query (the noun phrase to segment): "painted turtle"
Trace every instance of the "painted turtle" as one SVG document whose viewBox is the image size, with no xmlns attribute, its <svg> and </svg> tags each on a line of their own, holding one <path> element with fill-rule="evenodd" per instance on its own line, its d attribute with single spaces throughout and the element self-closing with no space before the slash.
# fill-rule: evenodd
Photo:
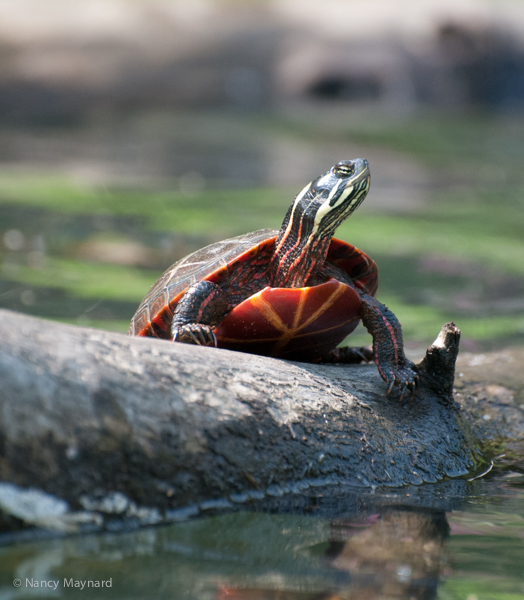
<svg viewBox="0 0 524 600">
<path fill-rule="evenodd" d="M 375 262 L 362 251 L 332 236 L 338 225 L 360 205 L 368 192 L 370 181 L 369 165 L 365 159 L 341 161 L 305 187 L 297 196 L 287 212 L 280 231 L 265 229 L 213 244 L 182 259 L 169 268 L 155 283 L 133 317 L 129 331 L 131 335 L 156 337 L 186 343 L 218 347 L 304 361 L 358 362 L 363 358 L 361 350 L 336 347 L 361 321 L 373 337 L 373 356 L 383 379 L 389 384 L 389 392 L 395 385 L 415 393 L 417 378 L 413 363 L 404 356 L 401 325 L 391 311 L 374 298 L 378 285 L 378 274 Z"/>
</svg>

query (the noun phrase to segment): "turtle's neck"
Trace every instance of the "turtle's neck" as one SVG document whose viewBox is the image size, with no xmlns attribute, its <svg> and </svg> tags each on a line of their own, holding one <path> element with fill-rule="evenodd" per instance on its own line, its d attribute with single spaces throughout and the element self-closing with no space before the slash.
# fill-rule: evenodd
<svg viewBox="0 0 524 600">
<path fill-rule="evenodd" d="M 325 232 L 320 232 L 315 226 L 313 219 L 304 217 L 300 207 L 292 206 L 289 210 L 275 243 L 274 253 L 269 265 L 270 287 L 302 287 L 306 285 L 312 273 L 316 271 L 325 261 L 332 236 Z"/>
<path fill-rule="evenodd" d="M 350 215 L 360 204 L 365 197 L 369 188 L 369 167 L 366 159 L 355 159 L 341 162 L 303 188 L 289 208 L 275 243 L 274 252 L 268 267 L 269 283 L 272 287 L 302 287 L 308 285 L 310 278 L 322 266 L 326 259 L 331 239 L 338 225 Z"/>
</svg>

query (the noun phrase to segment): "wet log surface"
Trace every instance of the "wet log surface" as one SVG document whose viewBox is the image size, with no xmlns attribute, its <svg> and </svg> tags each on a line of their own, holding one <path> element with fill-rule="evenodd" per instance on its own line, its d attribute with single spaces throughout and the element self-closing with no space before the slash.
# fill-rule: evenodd
<svg viewBox="0 0 524 600">
<path fill-rule="evenodd" d="M 469 477 L 485 469 L 484 440 L 500 445 L 501 439 L 516 439 L 524 424 L 522 408 L 513 407 L 513 426 L 504 430 L 502 417 L 484 418 L 461 377 L 460 407 L 453 399 L 452 388 L 460 331 L 448 323 L 419 366 L 421 380 L 416 399 L 398 401 L 398 391 L 390 396 L 374 365 L 339 366 L 296 363 L 215 349 L 188 346 L 53 323 L 0 310 L 0 531 L 11 531 L 32 526 L 67 532 L 156 523 L 179 519 L 213 509 L 230 509 L 266 499 L 273 501 L 317 487 L 347 485 L 366 491 Z"/>
</svg>

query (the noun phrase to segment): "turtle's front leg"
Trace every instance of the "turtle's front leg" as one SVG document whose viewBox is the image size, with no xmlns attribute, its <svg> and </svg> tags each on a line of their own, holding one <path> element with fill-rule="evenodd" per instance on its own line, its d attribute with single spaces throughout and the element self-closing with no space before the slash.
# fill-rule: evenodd
<svg viewBox="0 0 524 600">
<path fill-rule="evenodd" d="M 413 396 L 417 388 L 418 376 L 414 369 L 414 364 L 404 355 L 401 325 L 396 317 L 387 307 L 371 296 L 360 292 L 362 303 L 362 310 L 361 317 L 364 325 L 373 338 L 373 350 L 375 359 L 380 375 L 389 386 L 388 394 L 395 385 L 402 389 L 401 396 L 407 391 Z"/>
<path fill-rule="evenodd" d="M 207 346 L 217 347 L 217 341 L 212 328 L 219 324 L 228 312 L 227 294 L 216 284 L 208 281 L 201 281 L 195 285 L 189 288 L 178 304 L 175 310 L 171 327 L 172 339 L 179 342 Z"/>
</svg>

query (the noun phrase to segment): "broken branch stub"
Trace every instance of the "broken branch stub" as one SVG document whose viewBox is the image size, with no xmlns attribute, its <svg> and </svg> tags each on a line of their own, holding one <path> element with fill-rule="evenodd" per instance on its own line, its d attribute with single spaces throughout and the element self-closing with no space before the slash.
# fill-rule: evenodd
<svg viewBox="0 0 524 600">
<path fill-rule="evenodd" d="M 421 380 L 420 385 L 424 388 L 432 391 L 440 398 L 444 401 L 449 403 L 453 402 L 453 386 L 455 374 L 455 366 L 459 350 L 459 345 L 461 332 L 452 321 L 444 325 L 438 336 L 431 346 L 427 349 L 425 357 L 417 366 L 417 371 Z"/>
</svg>

